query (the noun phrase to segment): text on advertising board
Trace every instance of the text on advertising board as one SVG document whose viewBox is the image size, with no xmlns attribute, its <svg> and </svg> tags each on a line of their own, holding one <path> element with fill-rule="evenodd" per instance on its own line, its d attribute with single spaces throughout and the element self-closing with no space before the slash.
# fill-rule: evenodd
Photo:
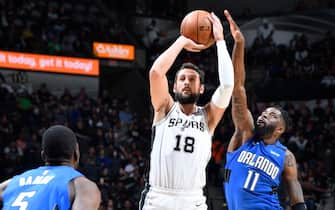
<svg viewBox="0 0 335 210">
<path fill-rule="evenodd" d="M 95 59 L 88 59 L 71 57 L 57 56 L 44 55 L 40 54 L 20 53 L 16 52 L 0 51 L 0 67 L 7 68 L 26 70 L 33 71 L 38 71 L 54 73 L 77 74 L 91 76 L 99 76 L 99 61 Z"/>
</svg>

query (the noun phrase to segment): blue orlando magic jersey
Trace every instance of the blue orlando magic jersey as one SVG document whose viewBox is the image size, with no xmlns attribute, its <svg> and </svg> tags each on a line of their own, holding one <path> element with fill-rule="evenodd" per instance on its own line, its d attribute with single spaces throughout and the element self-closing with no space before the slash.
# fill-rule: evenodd
<svg viewBox="0 0 335 210">
<path fill-rule="evenodd" d="M 20 175 L 13 177 L 3 194 L 3 210 L 69 210 L 71 207 L 71 203 L 69 195 L 69 181 L 75 178 L 83 175 L 72 168 L 68 166 L 43 166 L 38 168 L 28 171 Z"/>
<path fill-rule="evenodd" d="M 235 151 L 227 154 L 225 169 L 225 177 L 224 188 L 229 210 L 269 210 L 282 209 L 279 203 L 277 191 L 284 166 L 286 147 L 284 146 L 278 141 L 274 144 L 270 145 L 264 144 L 264 142 L 256 138 L 252 138 Z"/>
</svg>

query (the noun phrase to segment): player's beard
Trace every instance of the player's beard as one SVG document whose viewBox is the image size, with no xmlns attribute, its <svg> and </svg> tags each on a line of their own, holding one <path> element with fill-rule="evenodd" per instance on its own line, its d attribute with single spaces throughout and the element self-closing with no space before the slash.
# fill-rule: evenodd
<svg viewBox="0 0 335 210">
<path fill-rule="evenodd" d="M 194 104 L 198 101 L 200 94 L 193 94 L 193 93 L 189 95 L 184 95 L 181 93 L 175 93 L 175 99 L 181 104 Z"/>
<path fill-rule="evenodd" d="M 275 129 L 275 126 L 273 125 L 266 125 L 262 126 L 256 125 L 255 131 L 255 135 L 258 137 L 263 138 L 272 136 L 273 133 Z"/>
</svg>

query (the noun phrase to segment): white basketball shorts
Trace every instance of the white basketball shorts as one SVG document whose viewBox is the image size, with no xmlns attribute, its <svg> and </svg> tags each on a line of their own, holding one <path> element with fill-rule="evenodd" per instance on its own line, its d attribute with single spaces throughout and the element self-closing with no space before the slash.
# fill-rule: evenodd
<svg viewBox="0 0 335 210">
<path fill-rule="evenodd" d="M 139 210 L 207 210 L 206 198 L 203 194 L 203 190 L 188 191 L 176 190 L 147 186 L 141 195 L 141 199 L 139 205 Z"/>
</svg>

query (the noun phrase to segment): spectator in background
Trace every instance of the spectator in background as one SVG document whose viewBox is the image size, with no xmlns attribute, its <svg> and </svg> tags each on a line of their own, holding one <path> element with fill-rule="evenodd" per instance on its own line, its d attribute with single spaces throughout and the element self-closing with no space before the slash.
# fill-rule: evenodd
<svg viewBox="0 0 335 210">
<path fill-rule="evenodd" d="M 158 45 L 160 41 L 160 39 L 161 33 L 159 28 L 158 27 L 155 19 L 152 19 L 150 23 L 146 28 L 146 33 L 143 38 L 143 41 L 146 47 L 151 48 Z"/>
<path fill-rule="evenodd" d="M 301 65 L 305 62 L 308 57 L 309 54 L 307 49 L 306 46 L 300 46 L 296 49 L 294 57 L 296 63 Z"/>
<path fill-rule="evenodd" d="M 258 27 L 257 34 L 258 36 L 264 44 L 268 44 L 268 43 L 272 42 L 273 38 L 273 35 L 275 31 L 274 25 L 267 19 L 265 18 L 262 19 L 262 24 Z"/>
<path fill-rule="evenodd" d="M 130 109 L 128 104 L 127 102 L 119 112 L 119 119 L 122 124 L 122 125 L 126 124 L 130 125 L 131 124 L 133 120 L 133 116 L 131 112 L 130 113 Z"/>
<path fill-rule="evenodd" d="M 132 202 L 128 199 L 124 201 L 123 208 L 125 210 L 136 210 L 138 209 L 134 207 Z"/>
</svg>

